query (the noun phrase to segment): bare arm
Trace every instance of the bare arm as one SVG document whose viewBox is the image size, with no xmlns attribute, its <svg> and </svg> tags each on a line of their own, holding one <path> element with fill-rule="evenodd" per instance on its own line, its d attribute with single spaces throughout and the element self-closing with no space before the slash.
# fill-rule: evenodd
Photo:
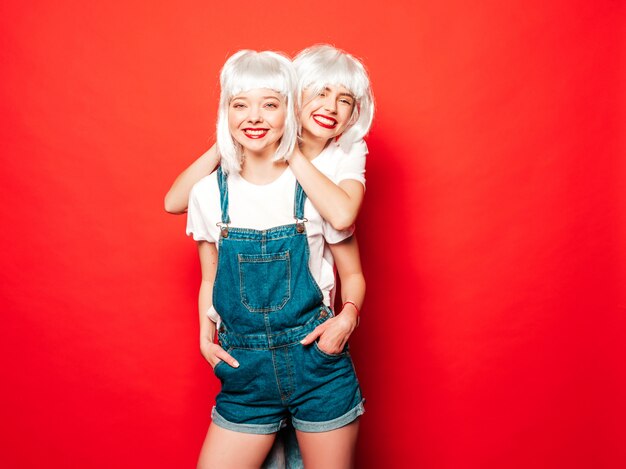
<svg viewBox="0 0 626 469">
<path fill-rule="evenodd" d="M 305 345 L 310 344 L 319 337 L 318 345 L 322 350 L 334 355 L 341 352 L 358 323 L 358 315 L 363 303 L 365 292 L 365 281 L 362 271 L 358 246 L 355 235 L 340 243 L 328 245 L 334 258 L 341 284 L 342 302 L 344 306 L 339 314 L 325 322 L 312 331 L 302 342 Z"/>
<path fill-rule="evenodd" d="M 217 265 L 217 250 L 215 244 L 204 241 L 199 241 L 198 245 L 202 274 L 202 279 L 199 294 L 199 299 L 200 349 L 202 354 L 213 368 L 221 359 L 234 367 L 239 366 L 237 362 L 227 353 L 223 349 L 220 345 L 214 343 L 216 328 L 215 323 L 207 316 L 207 312 L 212 305 L 212 297 Z"/>
<path fill-rule="evenodd" d="M 189 196 L 192 186 L 203 177 L 209 175 L 217 166 L 219 162 L 216 146 L 215 144 L 202 155 L 178 176 L 165 196 L 164 205 L 166 211 L 173 214 L 180 214 L 185 213 L 187 209 Z"/>
<path fill-rule="evenodd" d="M 298 181 L 311 201 L 322 217 L 326 220 L 337 230 L 343 230 L 349 228 L 355 221 L 361 206 L 364 195 L 364 186 L 358 181 L 351 179 L 342 180 L 338 186 L 316 168 L 297 148 L 289 160 L 289 164 Z"/>
</svg>

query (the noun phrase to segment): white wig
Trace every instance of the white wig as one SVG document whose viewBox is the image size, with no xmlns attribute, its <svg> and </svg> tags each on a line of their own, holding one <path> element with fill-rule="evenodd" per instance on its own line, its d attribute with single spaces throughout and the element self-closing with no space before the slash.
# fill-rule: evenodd
<svg viewBox="0 0 626 469">
<path fill-rule="evenodd" d="M 320 93 L 328 85 L 345 87 L 353 96 L 356 102 L 350 124 L 341 136 L 338 141 L 344 149 L 348 150 L 353 143 L 359 141 L 368 133 L 373 121 L 374 109 L 374 101 L 367 72 L 361 62 L 346 52 L 329 45 L 321 44 L 303 50 L 294 58 L 294 63 L 298 77 L 298 96 L 301 100 L 302 92 L 306 89 L 316 94 Z"/>
<path fill-rule="evenodd" d="M 296 77 L 294 67 L 288 58 L 278 53 L 270 51 L 263 51 L 241 50 L 233 55 L 225 62 L 220 75 L 221 91 L 217 123 L 217 148 L 220 155 L 222 168 L 227 173 L 232 172 L 240 172 L 243 159 L 243 148 L 231 135 L 228 124 L 228 111 L 230 103 L 233 97 L 243 92 L 263 88 L 271 89 L 284 97 L 287 108 L 285 125 L 285 129 L 274 157 L 274 161 L 285 160 L 292 154 L 296 143 L 298 126 L 297 122 L 295 93 L 296 87 Z"/>
</svg>

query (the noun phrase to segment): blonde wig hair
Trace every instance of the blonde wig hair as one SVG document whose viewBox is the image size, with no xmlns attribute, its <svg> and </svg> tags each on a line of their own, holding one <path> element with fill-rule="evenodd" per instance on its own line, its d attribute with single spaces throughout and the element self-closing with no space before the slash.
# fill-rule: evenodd
<svg viewBox="0 0 626 469">
<path fill-rule="evenodd" d="M 368 75 L 362 63 L 357 59 L 346 52 L 329 45 L 322 44 L 313 46 L 303 50 L 295 57 L 294 62 L 298 78 L 298 99 L 301 100 L 302 92 L 306 89 L 315 94 L 319 94 L 328 85 L 345 87 L 353 96 L 356 102 L 350 124 L 337 141 L 347 152 L 352 144 L 362 139 L 368 133 L 373 121 L 374 109 L 374 102 Z"/>
<path fill-rule="evenodd" d="M 231 135 L 228 124 L 228 111 L 230 103 L 233 97 L 243 92 L 261 88 L 271 89 L 284 97 L 287 108 L 285 125 L 285 129 L 274 157 L 274 161 L 287 160 L 295 148 L 298 129 L 295 94 L 297 81 L 293 64 L 286 56 L 272 51 L 263 51 L 241 50 L 228 58 L 221 71 L 220 78 L 221 91 L 217 122 L 217 148 L 220 155 L 222 168 L 226 173 L 233 172 L 240 173 L 243 160 L 243 148 Z"/>
</svg>

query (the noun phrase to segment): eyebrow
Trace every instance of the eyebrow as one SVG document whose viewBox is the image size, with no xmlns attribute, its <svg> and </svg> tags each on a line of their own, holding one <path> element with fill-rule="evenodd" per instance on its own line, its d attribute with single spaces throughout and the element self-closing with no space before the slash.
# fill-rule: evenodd
<svg viewBox="0 0 626 469">
<path fill-rule="evenodd" d="M 339 96 L 344 96 L 351 97 L 349 98 L 355 99 L 354 96 L 350 93 L 339 93 Z M 329 87 L 325 87 L 325 91 L 332 92 L 332 91 Z"/>
<path fill-rule="evenodd" d="M 233 100 L 249 100 L 249 98 L 248 97 L 240 96 L 234 96 L 231 98 L 231 102 Z M 280 98 L 277 96 L 262 96 L 262 99 L 274 99 L 280 101 Z"/>
</svg>

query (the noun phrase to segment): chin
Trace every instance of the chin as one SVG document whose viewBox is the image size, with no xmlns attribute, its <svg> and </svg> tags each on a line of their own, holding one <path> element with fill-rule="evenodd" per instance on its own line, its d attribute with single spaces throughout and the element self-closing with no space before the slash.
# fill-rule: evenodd
<svg viewBox="0 0 626 469">
<path fill-rule="evenodd" d="M 316 128 L 312 129 L 306 129 L 310 134 L 317 138 L 329 139 L 332 138 L 337 135 L 335 131 L 333 130 L 327 129 Z"/>
</svg>

